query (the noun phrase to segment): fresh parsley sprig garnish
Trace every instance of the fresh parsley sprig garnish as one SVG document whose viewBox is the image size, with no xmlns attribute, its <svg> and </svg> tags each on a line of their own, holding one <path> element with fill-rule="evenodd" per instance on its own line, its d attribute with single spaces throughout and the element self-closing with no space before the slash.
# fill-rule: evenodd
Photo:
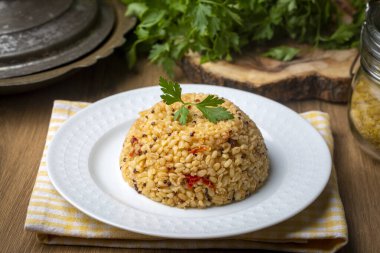
<svg viewBox="0 0 380 253">
<path fill-rule="evenodd" d="M 209 95 L 202 101 L 198 103 L 184 102 L 181 97 L 182 93 L 182 89 L 178 83 L 168 80 L 160 76 L 159 84 L 163 93 L 164 93 L 161 97 L 166 104 L 170 105 L 177 102 L 183 103 L 179 110 L 174 113 L 174 119 L 179 121 L 181 125 L 186 125 L 189 113 L 189 109 L 187 107 L 190 105 L 195 106 L 210 122 L 215 123 L 219 121 L 232 119 L 234 118 L 233 114 L 229 112 L 226 108 L 219 106 L 224 103 L 224 100 L 214 95 Z"/>
</svg>

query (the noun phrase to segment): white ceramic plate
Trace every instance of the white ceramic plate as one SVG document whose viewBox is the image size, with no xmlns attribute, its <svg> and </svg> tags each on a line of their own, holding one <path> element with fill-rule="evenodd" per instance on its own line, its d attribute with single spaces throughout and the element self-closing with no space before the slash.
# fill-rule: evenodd
<svg viewBox="0 0 380 253">
<path fill-rule="evenodd" d="M 139 194 L 123 181 L 119 167 L 119 156 L 126 133 L 138 116 L 138 112 L 148 108 L 160 100 L 161 91 L 158 86 L 134 90 L 109 97 L 93 104 L 80 112 L 65 123 L 55 137 L 48 150 L 48 172 L 55 188 L 73 205 L 90 216 L 105 223 L 124 229 L 144 234 L 174 238 L 212 238 L 228 236 L 254 231 L 276 224 L 293 216 L 305 208 L 314 201 L 324 188 L 329 178 L 331 170 L 331 159 L 327 146 L 318 132 L 296 113 L 278 103 L 254 94 L 234 89 L 207 85 L 183 85 L 184 92 L 195 92 L 212 93 L 227 98 L 236 104 L 254 120 L 262 131 L 268 149 L 271 162 L 270 178 L 258 192 L 242 201 L 224 206 L 197 210 L 193 209 L 182 210 L 157 203 Z"/>
</svg>

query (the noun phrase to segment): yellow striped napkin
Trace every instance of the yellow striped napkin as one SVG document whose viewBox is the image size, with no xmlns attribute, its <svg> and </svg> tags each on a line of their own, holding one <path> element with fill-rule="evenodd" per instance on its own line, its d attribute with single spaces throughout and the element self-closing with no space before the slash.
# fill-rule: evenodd
<svg viewBox="0 0 380 253">
<path fill-rule="evenodd" d="M 46 161 L 46 151 L 48 146 L 58 129 L 68 118 L 87 106 L 88 103 L 64 101 L 55 101 L 45 148 L 35 184 L 28 207 L 25 228 L 29 231 L 37 232 L 38 238 L 41 242 L 49 244 L 86 245 L 112 247 L 139 248 L 172 248 L 176 249 L 189 248 L 215 248 L 266 249 L 297 252 L 334 252 L 346 244 L 348 239 L 346 222 L 343 208 L 339 193 L 334 169 L 328 185 L 319 198 L 306 209 L 294 217 L 277 225 L 255 232 L 219 240 L 181 240 L 153 237 L 122 230 L 102 223 L 87 216 L 66 202 L 53 187 L 48 177 Z M 327 142 L 331 152 L 333 151 L 333 143 L 328 114 L 317 111 L 313 111 L 300 114 L 317 129 Z"/>
</svg>

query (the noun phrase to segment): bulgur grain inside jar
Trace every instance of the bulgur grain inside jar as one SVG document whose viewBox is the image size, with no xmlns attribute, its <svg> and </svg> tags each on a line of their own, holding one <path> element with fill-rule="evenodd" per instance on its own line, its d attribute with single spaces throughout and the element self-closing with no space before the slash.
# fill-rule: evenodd
<svg viewBox="0 0 380 253">
<path fill-rule="evenodd" d="M 359 71 L 353 83 L 353 90 L 350 105 L 349 115 L 350 125 L 355 137 L 357 138 L 362 148 L 368 153 L 372 154 L 372 156 L 379 158 L 380 150 L 380 82 L 379 84 L 370 79 L 363 71 Z"/>
<path fill-rule="evenodd" d="M 352 83 L 352 93 L 349 106 L 349 118 L 350 126 L 354 135 L 359 142 L 361 148 L 366 152 L 375 158 L 380 160 L 380 17 L 380 1 L 369 1 L 366 16 L 366 20 L 362 27 L 361 42 L 361 50 L 360 67 Z"/>
</svg>

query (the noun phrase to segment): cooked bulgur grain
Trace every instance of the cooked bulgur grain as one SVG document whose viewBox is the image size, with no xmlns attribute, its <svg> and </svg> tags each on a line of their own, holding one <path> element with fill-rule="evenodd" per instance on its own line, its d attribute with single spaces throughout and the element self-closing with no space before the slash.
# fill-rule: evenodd
<svg viewBox="0 0 380 253">
<path fill-rule="evenodd" d="M 226 99 L 222 106 L 235 115 L 235 119 L 212 123 L 202 116 L 194 116 L 200 113 L 195 107 L 190 107 L 190 117 L 186 125 L 182 125 L 173 119 L 172 113 L 180 108 L 179 102 L 168 106 L 163 102 L 158 103 L 148 110 L 141 112 L 139 117 L 131 128 L 125 140 L 120 159 L 121 170 L 124 179 L 138 192 L 153 200 L 171 206 L 183 208 L 203 208 L 215 205 L 222 205 L 244 199 L 259 188 L 265 182 L 269 172 L 269 163 L 266 147 L 261 134 L 253 121 L 235 105 Z M 182 99 L 186 102 L 202 101 L 207 95 L 203 94 L 183 94 Z"/>
</svg>

